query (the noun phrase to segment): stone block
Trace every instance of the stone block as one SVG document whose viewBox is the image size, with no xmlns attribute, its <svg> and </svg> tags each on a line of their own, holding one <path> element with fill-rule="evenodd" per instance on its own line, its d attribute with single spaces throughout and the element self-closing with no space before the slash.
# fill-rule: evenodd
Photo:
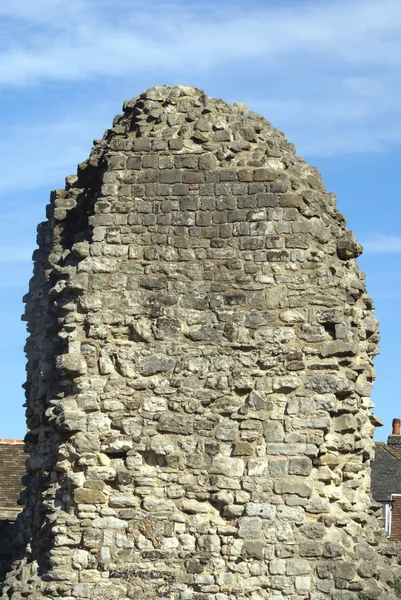
<svg viewBox="0 0 401 600">
<path fill-rule="evenodd" d="M 358 428 L 357 420 L 355 416 L 351 414 L 344 414 L 340 416 L 333 419 L 333 427 L 334 431 L 343 433 L 348 432 L 355 432 Z"/>
<path fill-rule="evenodd" d="M 287 564 L 286 571 L 287 575 L 305 575 L 311 573 L 311 565 L 307 560 L 303 559 L 292 558 L 287 560 Z"/>
<path fill-rule="evenodd" d="M 267 443 L 280 442 L 284 441 L 284 429 L 283 424 L 279 421 L 266 421 L 263 426 L 263 433 Z"/>
<path fill-rule="evenodd" d="M 100 517 L 93 520 L 93 527 L 100 529 L 115 530 L 123 530 L 127 528 L 127 522 L 123 520 L 113 517 Z"/>
<path fill-rule="evenodd" d="M 158 430 L 162 432 L 168 432 L 178 434 L 187 435 L 191 435 L 193 432 L 193 417 L 171 414 L 162 414 L 158 422 Z"/>
<path fill-rule="evenodd" d="M 262 523 L 261 519 L 253 517 L 241 517 L 238 522 L 239 524 L 238 534 L 240 538 L 247 539 L 260 539 L 262 536 Z"/>
<path fill-rule="evenodd" d="M 282 479 L 275 482 L 275 490 L 277 494 L 295 494 L 302 497 L 307 498 L 311 496 L 312 491 L 311 486 L 307 484 L 304 480 L 300 478 L 292 477 L 293 478 Z"/>
<path fill-rule="evenodd" d="M 312 470 L 312 461 L 307 457 L 302 457 L 298 458 L 293 458 L 289 460 L 288 467 L 288 473 L 291 475 L 300 475 L 305 477 L 309 476 Z"/>
<path fill-rule="evenodd" d="M 64 354 L 56 357 L 56 364 L 57 368 L 68 373 L 76 375 L 84 375 L 87 371 L 87 364 L 85 358 L 80 354 Z"/>
<path fill-rule="evenodd" d="M 218 456 L 213 458 L 212 464 L 212 468 L 211 472 L 232 477 L 239 477 L 243 475 L 245 466 L 244 462 L 242 459 L 223 456 Z"/>
<path fill-rule="evenodd" d="M 265 503 L 257 503 L 249 502 L 246 507 L 246 515 L 251 517 L 253 516 L 257 516 L 263 519 L 269 519 L 271 520 L 275 518 L 276 514 L 276 507 Z"/>
<path fill-rule="evenodd" d="M 164 169 L 164 170 L 160 172 L 159 179 L 160 183 L 172 184 L 181 182 L 182 175 L 180 170 L 176 169 Z"/>
</svg>

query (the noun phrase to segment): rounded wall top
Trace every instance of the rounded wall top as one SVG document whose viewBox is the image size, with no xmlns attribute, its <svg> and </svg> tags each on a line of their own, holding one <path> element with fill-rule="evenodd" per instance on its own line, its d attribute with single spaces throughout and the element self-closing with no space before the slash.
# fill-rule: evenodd
<svg viewBox="0 0 401 600">
<path fill-rule="evenodd" d="M 263 166 L 277 170 L 285 170 L 295 160 L 295 147 L 289 143 L 281 132 L 271 126 L 268 121 L 241 103 L 228 104 L 222 100 L 211 98 L 198 88 L 178 85 L 174 87 L 164 86 L 153 87 L 123 104 L 124 114 L 114 118 L 113 128 L 105 134 L 134 134 L 136 138 L 160 138 L 167 142 L 167 149 L 176 151 L 200 153 L 207 152 L 213 153 L 218 161 L 212 166 Z M 152 146 L 144 142 L 134 145 L 134 150 L 162 150 L 162 144 Z"/>
</svg>

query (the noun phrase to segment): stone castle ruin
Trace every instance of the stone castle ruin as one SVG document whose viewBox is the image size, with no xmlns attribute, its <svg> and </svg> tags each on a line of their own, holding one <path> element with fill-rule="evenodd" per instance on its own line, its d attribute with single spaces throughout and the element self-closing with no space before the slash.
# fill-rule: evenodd
<svg viewBox="0 0 401 600">
<path fill-rule="evenodd" d="M 39 226 L 34 274 L 26 301 L 28 376 L 26 386 L 27 402 L 28 498 L 18 533 L 19 554 L 3 586 L 2 600 L 42 599 L 279 600 L 384 600 L 393 598 L 390 552 L 378 527 L 369 491 L 375 420 L 370 395 L 379 333 L 362 275 L 354 260 L 362 251 L 336 207 L 334 195 L 326 192 L 318 172 L 295 154 L 295 148 L 263 118 L 241 105 L 211 99 L 195 87 L 155 87 L 128 102 L 74 176 L 66 178 L 66 188 L 52 193 L 46 221 Z"/>
</svg>

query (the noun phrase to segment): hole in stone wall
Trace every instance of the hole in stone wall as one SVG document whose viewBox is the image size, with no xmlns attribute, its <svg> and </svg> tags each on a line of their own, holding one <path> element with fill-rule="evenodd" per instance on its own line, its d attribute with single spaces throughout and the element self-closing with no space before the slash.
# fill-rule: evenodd
<svg viewBox="0 0 401 600">
<path fill-rule="evenodd" d="M 248 345 L 250 346 L 232 346 L 232 349 L 235 350 L 246 353 L 247 352 L 251 352 L 259 349 L 259 347 L 258 346 L 254 346 Z"/>
<path fill-rule="evenodd" d="M 63 230 L 61 239 L 62 247 L 65 249 L 70 249 L 74 243 L 85 237 L 83 232 L 87 231 L 88 225 L 88 217 L 93 214 L 93 210 L 95 195 L 91 189 L 88 193 L 83 193 L 78 196 L 77 201 L 77 205 L 75 209 L 68 212 L 63 222 Z M 100 187 L 100 180 L 98 184 Z"/>
<path fill-rule="evenodd" d="M 326 332 L 330 335 L 332 339 L 335 339 L 335 324 L 331 323 L 324 323 L 323 326 Z"/>
<path fill-rule="evenodd" d="M 156 453 L 149 451 L 145 451 L 147 452 L 141 452 L 144 462 L 149 466 L 156 467 L 156 466 L 160 467 L 164 467 L 167 466 L 167 461 L 165 456 L 156 454 Z"/>
<path fill-rule="evenodd" d="M 119 452 L 107 451 L 103 451 L 106 455 L 113 459 L 123 459 L 123 461 L 126 457 L 127 452 Z"/>
<path fill-rule="evenodd" d="M 112 419 L 111 425 L 111 429 L 121 432 L 123 429 L 123 419 L 119 418 L 114 418 L 116 419 Z"/>
</svg>

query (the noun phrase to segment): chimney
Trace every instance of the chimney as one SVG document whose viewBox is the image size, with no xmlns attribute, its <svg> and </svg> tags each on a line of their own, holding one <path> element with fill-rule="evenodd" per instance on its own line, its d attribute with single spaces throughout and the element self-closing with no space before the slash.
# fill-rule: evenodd
<svg viewBox="0 0 401 600">
<path fill-rule="evenodd" d="M 387 444 L 398 456 L 401 460 L 401 446 L 400 423 L 400 419 L 394 418 L 392 424 L 392 434 L 388 438 Z"/>
</svg>

